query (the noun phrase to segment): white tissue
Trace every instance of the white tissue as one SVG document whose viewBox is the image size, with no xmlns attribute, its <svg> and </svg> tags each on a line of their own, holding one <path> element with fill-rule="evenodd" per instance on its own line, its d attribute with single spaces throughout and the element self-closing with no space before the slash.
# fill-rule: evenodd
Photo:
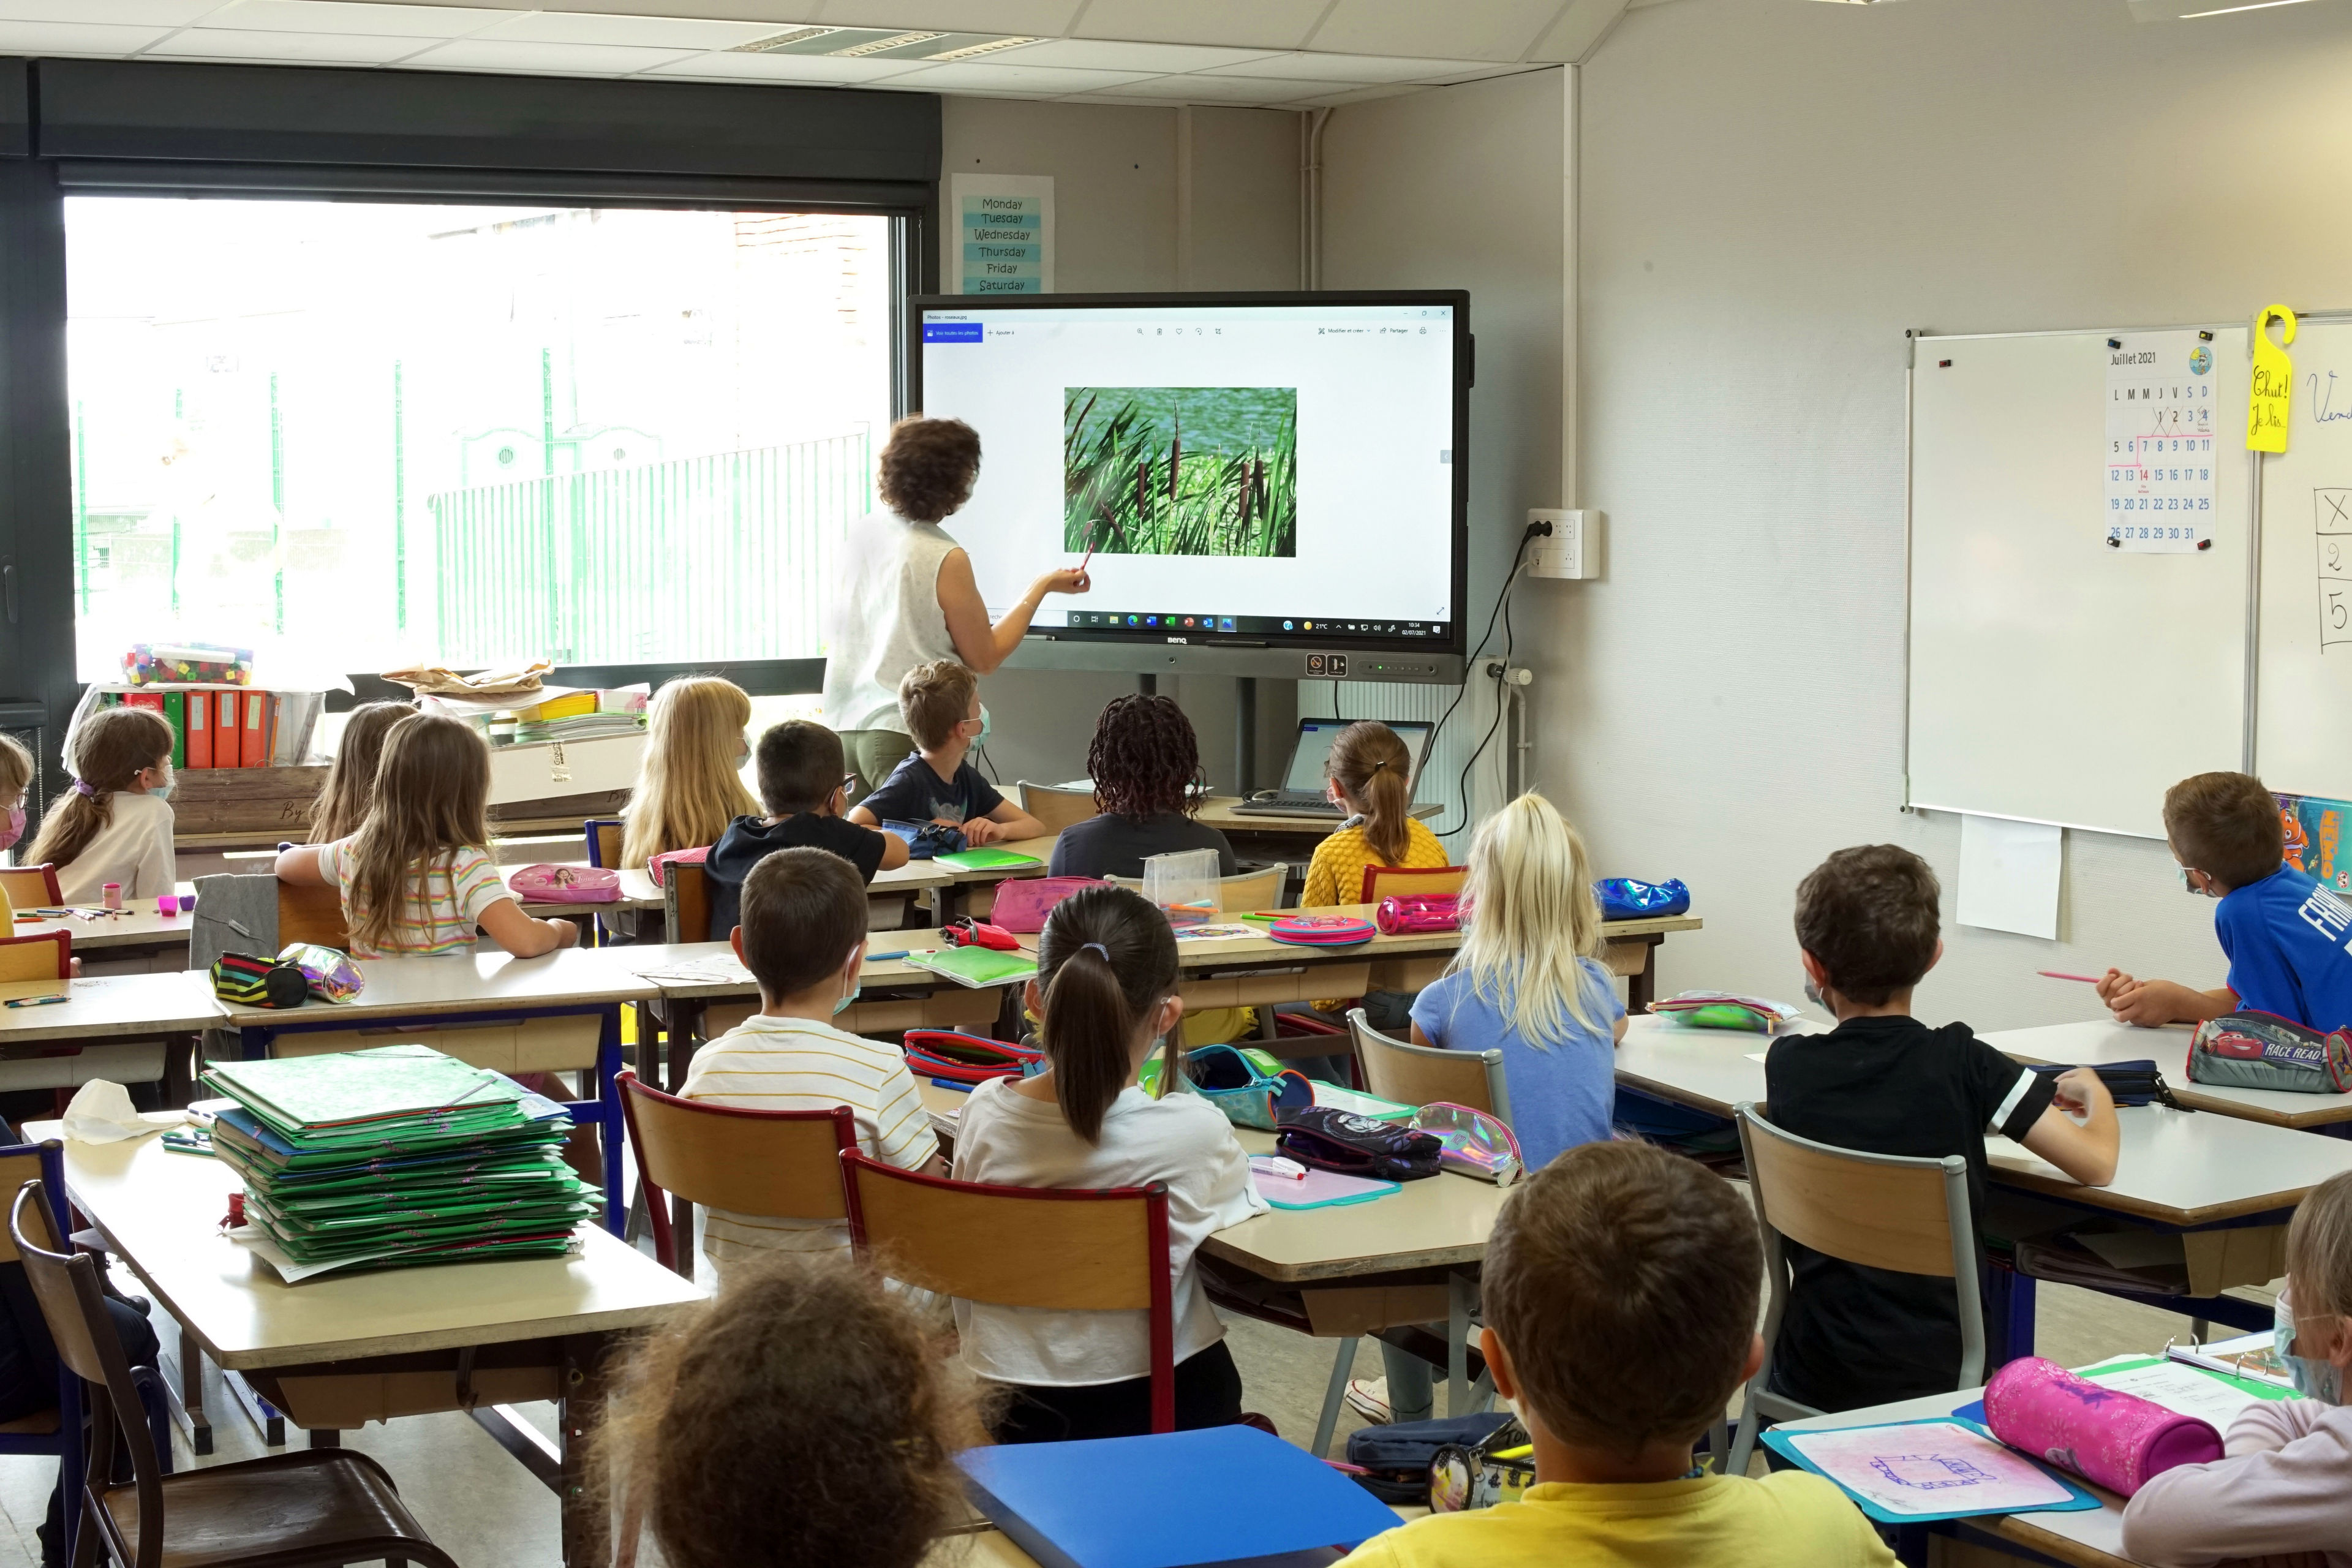
<svg viewBox="0 0 2352 1568">
<path fill-rule="evenodd" d="M 109 1080 L 91 1079 L 80 1087 L 67 1108 L 62 1127 L 68 1139 L 88 1143 L 106 1143 L 140 1137 L 186 1123 L 191 1119 L 185 1110 L 142 1113 L 134 1108 L 125 1087 Z"/>
</svg>

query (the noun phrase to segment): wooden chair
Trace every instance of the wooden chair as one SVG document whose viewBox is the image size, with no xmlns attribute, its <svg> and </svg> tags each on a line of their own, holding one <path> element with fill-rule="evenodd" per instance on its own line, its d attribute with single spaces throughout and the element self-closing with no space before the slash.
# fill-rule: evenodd
<svg viewBox="0 0 2352 1568">
<path fill-rule="evenodd" d="M 1822 1413 L 1768 1389 L 1773 1353 L 1790 1289 L 1784 1239 L 1854 1265 L 1953 1280 L 1962 1335 L 1962 1356 L 1955 1389 L 1970 1389 L 1982 1382 L 1985 1345 L 1976 1236 L 1970 1213 L 1966 1159 L 1898 1157 L 1836 1148 L 1798 1137 L 1768 1122 L 1752 1103 L 1742 1102 L 1735 1110 L 1765 1251 L 1769 1301 L 1762 1334 L 1767 1346 L 1765 1360 L 1747 1387 L 1736 1437 L 1730 1444 L 1725 1473 L 1744 1476 L 1762 1420 L 1810 1417 Z"/>
<path fill-rule="evenodd" d="M 277 889 L 278 929 L 271 956 L 295 942 L 314 943 L 347 951 L 350 942 L 338 889 L 322 886 L 298 886 L 280 882 Z"/>
<path fill-rule="evenodd" d="M 621 819 L 592 819 L 583 821 L 587 862 L 592 868 L 616 868 L 620 867 L 625 825 Z"/>
<path fill-rule="evenodd" d="M 58 1368 L 58 1405 L 0 1425 L 0 1455 L 58 1458 L 60 1466 L 59 1485 L 68 1500 L 79 1496 L 83 1459 L 79 1436 L 82 1423 L 80 1380 L 61 1363 Z M 62 1142 L 50 1140 L 38 1143 L 0 1148 L 0 1192 L 13 1195 L 28 1183 L 37 1182 L 48 1205 L 45 1238 L 68 1233 L 68 1217 L 63 1209 Z M 11 1234 L 11 1237 L 0 1237 L 0 1264 L 20 1261 Z M 78 1519 L 68 1508 L 64 1549 L 70 1562 L 72 1537 Z"/>
<path fill-rule="evenodd" d="M 1400 896 L 1460 894 L 1466 879 L 1466 867 L 1416 868 L 1368 866 L 1364 871 L 1360 902 L 1377 905 L 1384 897 Z"/>
<path fill-rule="evenodd" d="M 39 908 L 58 908 L 65 904 L 56 866 L 46 864 L 0 868 L 0 891 L 14 909 L 19 912 Z"/>
<path fill-rule="evenodd" d="M 1101 815 L 1091 789 L 1079 790 L 1034 784 L 1024 780 L 1017 784 L 1023 810 L 1043 822 L 1047 835 L 1057 834 L 1068 826 Z"/>
<path fill-rule="evenodd" d="M 853 1149 L 841 1153 L 852 1238 L 861 1258 L 872 1256 L 891 1278 L 943 1294 L 984 1304 L 1074 1310 L 1148 1310 L 1152 1433 L 1169 1433 L 1174 1426 L 1174 1323 L 1166 1185 L 1102 1190 L 1025 1188 L 961 1182 L 899 1170 Z"/>
<path fill-rule="evenodd" d="M 1230 913 L 1279 908 L 1289 867 L 1278 863 L 1249 872 L 1219 879 L 1220 912 Z M 1115 885 L 1140 893 L 1145 884 L 1141 879 L 1113 877 L 1104 879 Z"/>
<path fill-rule="evenodd" d="M 857 1146 L 853 1113 L 845 1107 L 814 1110 L 772 1110 L 709 1105 L 682 1100 L 642 1083 L 633 1070 L 624 1070 L 616 1080 L 652 1226 L 657 1260 L 690 1279 L 695 1272 L 689 1216 L 681 1247 L 663 1193 L 681 1202 L 763 1217 L 845 1222 L 848 1215 L 839 1155 Z"/>
<path fill-rule="evenodd" d="M 0 936 L 0 985 L 32 982 L 66 982 L 70 976 L 70 934 L 64 930 L 21 936 Z"/>
<path fill-rule="evenodd" d="M 1418 1106 L 1444 1101 L 1488 1112 L 1507 1124 L 1511 1119 L 1502 1054 L 1496 1047 L 1476 1052 L 1418 1046 L 1397 1040 L 1370 1027 L 1363 1008 L 1355 1006 L 1347 1013 L 1348 1032 L 1369 1093 L 1397 1102 Z"/>
<path fill-rule="evenodd" d="M 105 1309 L 92 1258 L 59 1251 L 47 1182 L 36 1178 L 18 1189 L 10 1213 L 9 1234 L 58 1350 L 60 1364 L 84 1385 L 95 1385 L 79 1481 L 79 1529 L 95 1531 L 95 1542 L 80 1542 L 74 1561 L 88 1563 L 99 1545 L 120 1568 L 159 1568 L 163 1563 L 242 1564 L 270 1568 L 385 1561 L 457 1568 L 403 1506 L 391 1478 L 375 1460 L 351 1449 L 310 1449 L 165 1475 L 152 1443 L 128 1442 L 135 1480 L 126 1486 L 110 1483 L 118 1423 L 134 1433 L 145 1425 L 140 1390 Z"/>
</svg>

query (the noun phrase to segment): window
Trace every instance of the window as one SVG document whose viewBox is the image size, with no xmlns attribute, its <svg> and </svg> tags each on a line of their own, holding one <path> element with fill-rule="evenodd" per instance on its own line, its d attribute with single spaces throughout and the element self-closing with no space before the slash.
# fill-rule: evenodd
<svg viewBox="0 0 2352 1568">
<path fill-rule="evenodd" d="M 871 507 L 873 457 L 891 413 L 891 217 L 765 212 L 81 195 L 66 201 L 78 673 L 104 679 L 131 643 L 202 640 L 259 649 L 275 679 L 390 668 L 416 659 L 470 668 L 533 659 L 602 664 L 807 657 L 819 651 L 818 602 L 834 539 Z"/>
</svg>

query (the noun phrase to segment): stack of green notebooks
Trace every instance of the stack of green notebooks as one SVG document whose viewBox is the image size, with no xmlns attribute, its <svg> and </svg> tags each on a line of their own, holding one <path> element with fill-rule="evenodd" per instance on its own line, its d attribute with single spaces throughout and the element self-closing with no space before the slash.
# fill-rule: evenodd
<svg viewBox="0 0 2352 1568">
<path fill-rule="evenodd" d="M 236 1103 L 215 1113 L 213 1149 L 244 1178 L 249 1240 L 290 1282 L 315 1273 L 562 1255 L 577 1225 L 596 1211 L 595 1190 L 575 1177 L 560 1152 L 572 1124 L 565 1110 L 495 1072 L 469 1066 L 420 1044 L 329 1055 L 214 1063 L 206 1081 Z"/>
</svg>

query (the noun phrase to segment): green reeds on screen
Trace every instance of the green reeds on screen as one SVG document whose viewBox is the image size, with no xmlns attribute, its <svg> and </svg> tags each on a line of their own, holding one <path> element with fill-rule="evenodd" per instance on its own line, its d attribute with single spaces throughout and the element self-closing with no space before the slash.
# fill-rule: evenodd
<svg viewBox="0 0 2352 1568">
<path fill-rule="evenodd" d="M 1069 388 L 1065 395 L 1065 549 L 1109 554 L 1291 557 L 1297 545 L 1297 396 L 1295 388 Z"/>
</svg>

